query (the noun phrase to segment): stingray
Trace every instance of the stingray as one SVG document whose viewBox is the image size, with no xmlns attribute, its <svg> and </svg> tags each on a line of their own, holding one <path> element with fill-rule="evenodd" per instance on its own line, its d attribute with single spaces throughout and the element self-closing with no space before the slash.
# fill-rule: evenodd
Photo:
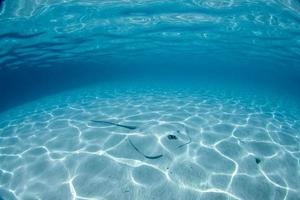
<svg viewBox="0 0 300 200">
<path fill-rule="evenodd" d="M 128 141 L 129 143 L 135 150 L 146 158 L 149 159 L 157 159 L 162 157 L 164 155 L 160 154 L 156 156 L 148 156 L 146 155 L 137 148 L 128 137 Z"/>
<path fill-rule="evenodd" d="M 98 120 L 91 120 L 91 122 L 100 123 L 102 123 L 116 126 L 128 129 L 133 130 L 137 128 L 136 126 L 123 125 L 111 122 Z"/>
</svg>

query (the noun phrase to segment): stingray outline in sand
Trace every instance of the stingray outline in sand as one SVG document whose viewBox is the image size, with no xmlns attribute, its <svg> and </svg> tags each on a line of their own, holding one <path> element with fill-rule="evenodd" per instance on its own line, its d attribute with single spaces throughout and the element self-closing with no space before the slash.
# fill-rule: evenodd
<svg viewBox="0 0 300 200">
<path fill-rule="evenodd" d="M 137 129 L 139 127 L 134 126 L 124 125 L 107 121 L 99 120 L 89 120 L 92 122 L 96 123 L 100 123 L 112 125 L 128 129 L 133 130 Z M 151 159 L 157 159 L 163 156 L 162 154 L 155 156 L 148 156 L 146 155 L 137 148 L 128 137 L 128 141 L 129 143 L 135 150 L 146 158 Z M 186 136 L 187 136 L 189 140 L 185 143 L 178 146 L 176 147 L 179 148 L 180 148 L 191 143 L 191 137 L 189 136 L 187 128 L 185 126 L 186 132 Z M 171 139 L 176 139 L 178 138 L 174 135 L 170 135 L 174 137 L 174 138 Z M 177 132 L 181 133 L 178 131 L 177 131 Z"/>
</svg>

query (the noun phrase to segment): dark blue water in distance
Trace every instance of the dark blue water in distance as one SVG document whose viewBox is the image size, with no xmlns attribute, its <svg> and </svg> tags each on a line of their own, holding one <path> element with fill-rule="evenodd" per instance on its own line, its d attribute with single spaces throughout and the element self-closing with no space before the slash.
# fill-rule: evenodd
<svg viewBox="0 0 300 200">
<path fill-rule="evenodd" d="M 300 0 L 163 0 L 0 0 L 0 199 L 8 200 L 21 199 L 79 199 L 129 199 L 149 199 L 268 200 L 300 200 Z"/>
</svg>

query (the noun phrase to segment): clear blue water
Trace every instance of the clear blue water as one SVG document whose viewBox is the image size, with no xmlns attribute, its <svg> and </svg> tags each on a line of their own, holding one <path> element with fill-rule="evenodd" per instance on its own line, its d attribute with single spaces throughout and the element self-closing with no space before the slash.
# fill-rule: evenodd
<svg viewBox="0 0 300 200">
<path fill-rule="evenodd" d="M 223 0 L 167 0 L 163 1 L 149 0 L 0 0 L 0 200 L 26 199 L 108 199 L 195 199 L 300 200 L 300 12 L 300 2 L 296 0 Z"/>
</svg>

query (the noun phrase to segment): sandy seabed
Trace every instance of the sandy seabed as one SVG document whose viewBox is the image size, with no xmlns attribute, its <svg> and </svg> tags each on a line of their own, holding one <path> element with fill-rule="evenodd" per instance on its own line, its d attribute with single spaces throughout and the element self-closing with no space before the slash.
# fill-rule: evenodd
<svg viewBox="0 0 300 200">
<path fill-rule="evenodd" d="M 129 90 L 102 89 L 93 87 L 63 93 L 32 102 L 0 114 L 0 199 L 109 199 L 138 199 L 242 199 L 251 200 L 282 199 L 293 200 L 300 199 L 300 114 L 278 104 L 272 103 L 265 99 L 225 94 L 201 90 L 193 92 L 155 89 L 145 91 Z"/>
</svg>

